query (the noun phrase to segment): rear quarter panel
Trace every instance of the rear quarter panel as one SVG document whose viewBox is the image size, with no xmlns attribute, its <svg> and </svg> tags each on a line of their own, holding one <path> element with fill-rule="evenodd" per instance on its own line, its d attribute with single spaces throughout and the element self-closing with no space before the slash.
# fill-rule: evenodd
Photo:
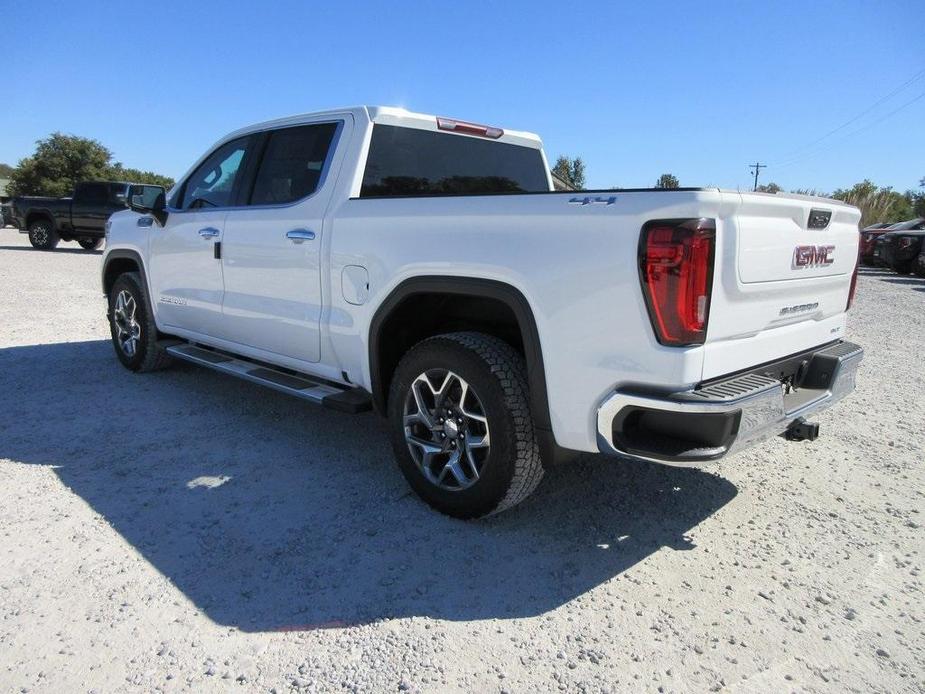
<svg viewBox="0 0 925 694">
<path fill-rule="evenodd" d="M 558 444 L 576 450 L 597 451 L 594 418 L 598 403 L 617 385 L 642 384 L 668 390 L 700 381 L 703 357 L 701 348 L 669 348 L 658 345 L 651 327 L 640 288 L 637 254 L 640 229 L 649 219 L 724 215 L 724 195 L 716 191 L 622 193 L 618 191 L 602 197 L 613 202 L 582 204 L 569 201 L 585 194 L 548 194 L 426 198 L 350 199 L 335 208 L 330 227 L 330 289 L 329 348 L 349 374 L 359 373 L 360 384 L 370 388 L 368 327 L 376 310 L 396 286 L 410 277 L 431 275 L 485 278 L 507 283 L 521 292 L 532 308 L 542 347 L 551 423 Z M 360 307 L 346 302 L 340 284 L 343 267 L 356 264 L 369 270 L 369 301 Z"/>
</svg>

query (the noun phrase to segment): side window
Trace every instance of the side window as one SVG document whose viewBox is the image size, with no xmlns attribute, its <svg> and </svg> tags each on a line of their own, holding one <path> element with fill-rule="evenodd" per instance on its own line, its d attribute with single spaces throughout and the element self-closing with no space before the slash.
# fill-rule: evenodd
<svg viewBox="0 0 925 694">
<path fill-rule="evenodd" d="M 94 204 L 98 203 L 102 204 L 109 201 L 109 184 L 102 182 L 91 182 L 78 185 L 75 190 L 75 199 L 80 202 Z"/>
<path fill-rule="evenodd" d="M 301 199 L 313 193 L 318 187 L 337 127 L 337 123 L 323 123 L 287 128 L 270 132 L 255 180 L 250 205 L 284 204 Z"/>
<path fill-rule="evenodd" d="M 243 164 L 251 138 L 245 137 L 224 144 L 212 153 L 186 180 L 177 206 L 181 209 L 193 209 L 213 207 L 226 207 L 234 204 L 233 193 L 240 174 L 243 170 Z"/>
<path fill-rule="evenodd" d="M 128 186 L 121 183 L 113 183 L 109 185 L 108 202 L 120 205 L 125 205 L 127 201 L 127 192 Z"/>
</svg>

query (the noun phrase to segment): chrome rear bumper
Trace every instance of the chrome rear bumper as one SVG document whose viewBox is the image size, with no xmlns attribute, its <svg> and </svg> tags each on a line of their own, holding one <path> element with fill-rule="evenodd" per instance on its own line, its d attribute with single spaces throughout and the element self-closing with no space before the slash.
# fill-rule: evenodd
<svg viewBox="0 0 925 694">
<path fill-rule="evenodd" d="M 714 382 L 693 390 L 658 395 L 618 390 L 608 396 L 598 409 L 597 418 L 598 447 L 602 453 L 683 465 L 693 465 L 718 459 L 771 436 L 783 433 L 793 421 L 830 406 L 854 390 L 857 370 L 864 350 L 854 343 L 838 342 L 799 357 L 803 362 L 800 378 L 801 387 L 788 393 L 782 380 L 757 371 Z M 770 374 L 775 371 L 773 363 L 765 370 Z"/>
</svg>

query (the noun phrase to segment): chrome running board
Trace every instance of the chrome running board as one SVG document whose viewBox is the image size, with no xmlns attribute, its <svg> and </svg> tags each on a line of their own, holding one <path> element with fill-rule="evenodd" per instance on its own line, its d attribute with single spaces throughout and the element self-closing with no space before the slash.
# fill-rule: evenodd
<svg viewBox="0 0 925 694">
<path fill-rule="evenodd" d="M 162 344 L 167 353 L 174 357 L 227 374 L 232 375 L 323 406 L 334 410 L 351 413 L 360 413 L 371 409 L 371 401 L 368 393 L 362 389 L 339 386 L 299 373 L 286 371 L 270 365 L 244 359 L 233 354 L 198 346 L 193 344 L 171 340 Z"/>
</svg>

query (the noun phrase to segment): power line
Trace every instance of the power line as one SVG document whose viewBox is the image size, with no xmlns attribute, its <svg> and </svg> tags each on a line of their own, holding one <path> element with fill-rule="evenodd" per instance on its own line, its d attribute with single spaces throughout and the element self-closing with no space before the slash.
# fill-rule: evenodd
<svg viewBox="0 0 925 694">
<path fill-rule="evenodd" d="M 874 110 L 880 105 L 902 91 L 925 74 L 925 69 L 922 69 L 898 87 L 886 95 L 876 101 L 857 115 L 813 141 L 783 156 L 781 160 L 788 161 L 798 154 L 812 147 L 857 121 Z"/>
<path fill-rule="evenodd" d="M 804 161 L 829 150 L 833 147 L 870 128 L 880 123 L 922 99 L 925 98 L 925 92 L 922 93 L 879 118 L 850 132 L 826 146 L 812 152 L 808 152 L 804 155 L 793 158 L 775 166 L 778 169 L 788 167 Z"/>
</svg>

